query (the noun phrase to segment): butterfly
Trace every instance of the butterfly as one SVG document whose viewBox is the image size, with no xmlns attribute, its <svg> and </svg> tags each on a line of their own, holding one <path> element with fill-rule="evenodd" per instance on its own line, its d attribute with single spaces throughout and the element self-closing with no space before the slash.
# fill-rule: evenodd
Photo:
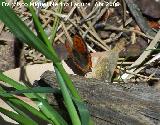
<svg viewBox="0 0 160 125">
<path fill-rule="evenodd" d="M 86 73 L 91 71 L 92 63 L 91 59 L 91 55 L 88 50 L 86 44 L 82 38 L 79 34 L 75 34 L 73 37 L 73 42 L 72 46 L 66 39 L 65 44 L 65 46 L 67 50 L 68 54 L 68 56 L 67 60 L 65 60 L 66 62 L 75 73 L 81 75 L 85 75 Z"/>
</svg>

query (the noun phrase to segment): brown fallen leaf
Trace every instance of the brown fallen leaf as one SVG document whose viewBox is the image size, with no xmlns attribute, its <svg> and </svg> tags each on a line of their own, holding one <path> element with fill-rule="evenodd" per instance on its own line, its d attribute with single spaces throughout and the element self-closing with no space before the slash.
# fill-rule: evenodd
<svg viewBox="0 0 160 125">
<path fill-rule="evenodd" d="M 93 66 L 92 72 L 88 73 L 87 76 L 88 77 L 90 77 L 103 80 L 106 81 L 111 82 L 112 77 L 115 69 L 117 65 L 117 62 L 119 57 L 119 53 L 123 50 L 125 46 L 126 40 L 127 39 L 124 38 L 120 39 L 112 50 L 108 51 L 107 51 L 102 55 L 104 56 L 100 56 L 97 60 L 98 60 L 94 67 Z"/>
</svg>

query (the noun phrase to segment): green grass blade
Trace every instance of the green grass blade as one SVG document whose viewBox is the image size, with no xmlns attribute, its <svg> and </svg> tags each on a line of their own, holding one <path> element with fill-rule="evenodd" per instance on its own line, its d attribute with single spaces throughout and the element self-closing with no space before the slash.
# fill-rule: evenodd
<svg viewBox="0 0 160 125">
<path fill-rule="evenodd" d="M 61 89 L 65 104 L 69 114 L 72 122 L 73 124 L 74 125 L 81 125 L 81 123 L 77 112 L 75 107 L 73 103 L 70 95 L 68 91 L 64 81 L 61 75 L 56 67 L 55 66 L 55 70 L 57 78 L 59 82 L 59 85 Z"/>
<path fill-rule="evenodd" d="M 54 121 L 54 124 L 57 125 L 68 125 L 66 121 L 58 114 L 60 113 L 56 113 L 58 112 L 52 108 L 54 107 L 52 107 L 42 98 L 38 95 L 37 96 L 37 97 L 41 103 L 39 103 L 38 107 L 39 107 L 41 111 L 45 114 L 47 114 L 47 117 L 53 121 Z"/>
<path fill-rule="evenodd" d="M 25 86 L 19 83 L 5 75 L 1 72 L 0 73 L 0 81 L 2 81 L 9 84 L 10 85 L 16 89 L 19 90 L 27 89 L 28 87 Z M 34 94 L 31 93 L 26 95 L 31 98 L 36 98 Z"/>
<path fill-rule="evenodd" d="M 44 120 L 50 122 L 48 123 L 53 123 L 51 121 L 46 118 L 46 116 L 36 109 L 24 102 L 20 100 L 10 99 L 9 99 L 13 104 L 21 106 L 29 111 L 36 116 Z"/>
<path fill-rule="evenodd" d="M 61 94 L 60 90 L 56 88 L 46 87 L 34 87 L 32 88 L 20 90 L 16 90 L 9 93 L 14 94 L 18 94 L 31 93 L 50 93 Z"/>
<path fill-rule="evenodd" d="M 35 96 L 38 98 L 36 99 L 40 101 L 38 102 L 36 102 L 36 103 L 39 108 L 43 113 L 45 115 L 38 115 L 38 116 L 43 118 L 43 119 L 48 121 L 49 123 L 51 119 L 53 124 L 54 123 L 56 125 L 67 125 L 66 121 L 61 117 L 57 111 L 53 109 L 54 108 L 50 106 L 46 100 L 42 98 L 37 94 Z M 27 107 L 27 104 L 24 103 L 20 100 L 14 99 L 12 95 L 8 93 L 4 93 L 0 94 L 0 96 L 7 97 L 8 97 L 10 101 L 14 104 L 20 105 L 23 106 L 30 111 L 31 109 L 32 111 L 32 113 L 36 115 L 38 113 L 40 114 L 41 112 L 38 111 L 38 112 L 36 110 L 32 110 L 34 109 L 30 106 Z M 49 119 L 46 119 L 47 118 Z"/>
<path fill-rule="evenodd" d="M 73 96 L 79 100 L 81 100 L 81 98 L 78 93 L 78 92 L 73 84 L 72 80 L 69 78 L 69 76 L 64 69 L 61 63 L 57 63 L 56 66 L 63 78 L 66 84 L 72 95 Z"/>
<path fill-rule="evenodd" d="M 58 27 L 59 26 L 60 18 L 59 17 L 55 15 L 55 17 L 53 27 L 51 32 L 50 41 L 54 41 Z M 57 13 L 61 14 L 63 7 L 63 6 L 62 7 L 60 3 L 56 11 L 56 13 Z M 61 3 L 63 4 L 64 0 L 60 0 Z"/>
<path fill-rule="evenodd" d="M 30 93 L 26 93 L 25 95 L 30 98 L 32 99 L 36 99 L 40 102 L 36 102 L 41 111 L 45 114 L 45 116 L 52 120 L 55 124 L 56 125 L 67 125 L 66 121 L 60 116 L 58 112 L 55 112 L 57 111 L 52 108 L 54 107 L 51 107 L 45 99 L 41 98 L 38 94 Z M 9 84 L 16 89 L 21 90 L 21 87 L 18 87 L 22 85 L 21 84 L 17 82 L 12 79 L 11 79 L 3 74 L 4 73 L 0 73 L 0 78 L 4 78 L 2 79 L 0 79 L 0 80 L 5 82 Z M 12 86 L 13 85 L 14 85 L 16 86 Z M 1 77 L 2 76 L 4 77 Z"/>
<path fill-rule="evenodd" d="M 27 119 L 31 122 L 35 124 L 36 125 L 38 125 L 38 123 L 37 123 L 32 119 L 25 113 L 18 108 L 17 105 L 13 104 L 8 100 L 4 101 L 15 111 L 20 115 Z"/>
<path fill-rule="evenodd" d="M 37 125 L 37 124 L 33 122 L 29 119 L 24 117 L 24 116 L 21 115 L 8 110 L 1 107 L 0 108 L 0 112 L 12 119 L 21 124 L 22 125 Z"/>
<path fill-rule="evenodd" d="M 1 87 L 0 88 L 0 94 L 1 98 L 7 99 L 8 100 L 14 104 L 17 105 L 21 106 L 32 113 L 33 114 L 38 117 L 46 121 L 51 122 L 45 117 L 47 116 L 45 116 L 40 112 L 36 109 L 23 101 L 9 93 L 5 93 L 7 92 Z"/>
<path fill-rule="evenodd" d="M 80 101 L 73 97 L 73 100 L 76 105 L 78 109 L 81 121 L 82 125 L 89 125 L 89 121 L 90 117 L 89 112 L 85 104 L 83 103 L 85 102 L 80 102 Z"/>
<path fill-rule="evenodd" d="M 0 72 L 0 81 L 2 81 L 8 83 L 12 86 L 15 86 L 13 87 L 19 90 L 24 89 L 28 88 L 27 87 L 21 84 L 17 84 L 17 82 L 3 74 L 4 73 Z"/>
</svg>

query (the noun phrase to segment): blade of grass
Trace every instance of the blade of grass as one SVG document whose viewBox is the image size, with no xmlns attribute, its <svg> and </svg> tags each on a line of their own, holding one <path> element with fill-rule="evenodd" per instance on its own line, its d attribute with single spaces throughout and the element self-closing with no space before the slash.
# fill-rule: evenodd
<svg viewBox="0 0 160 125">
<path fill-rule="evenodd" d="M 57 63 L 56 66 L 56 67 L 59 71 L 63 78 L 68 88 L 73 96 L 79 100 L 81 100 L 81 98 L 78 93 L 78 92 L 73 84 L 72 80 L 69 78 L 69 76 L 63 67 L 61 63 Z"/>
<path fill-rule="evenodd" d="M 61 94 L 60 90 L 56 88 L 46 87 L 34 87 L 34 88 L 22 90 L 10 92 L 12 94 L 17 94 L 32 93 L 52 93 Z M 78 101 L 76 98 L 72 97 L 72 98 L 78 109 L 81 119 L 82 125 L 88 125 L 89 121 L 89 118 L 90 116 L 86 106 L 83 102 Z"/>
<path fill-rule="evenodd" d="M 53 121 L 54 121 L 54 124 L 57 125 L 68 125 L 66 121 L 61 117 L 62 116 L 58 114 L 60 113 L 56 113 L 58 112 L 52 108 L 54 107 L 52 107 L 42 98 L 38 95 L 37 94 L 37 98 L 40 100 L 41 104 L 40 102 L 38 106 L 39 107 L 41 111 L 45 114 L 47 114 L 47 117 Z"/>
<path fill-rule="evenodd" d="M 2 81 L 6 83 L 7 83 L 15 88 L 15 89 L 20 90 L 26 89 L 29 88 L 19 83 L 5 75 L 1 72 L 0 73 L 0 81 Z M 28 97 L 33 98 L 37 98 L 32 94 L 28 94 Z"/>
<path fill-rule="evenodd" d="M 1 12 L 0 18 L 10 29 L 20 40 L 24 40 L 27 44 L 34 46 L 35 48 L 39 48 L 41 49 L 37 49 L 41 52 L 47 57 L 53 61 L 55 62 L 59 62 L 60 61 L 55 53 L 53 54 L 49 54 L 52 53 L 52 52 L 48 50 L 48 48 L 32 33 L 29 29 L 17 16 L 10 7 L 6 6 L 5 7 L 1 5 L 0 14 Z M 56 125 L 60 125 L 58 124 L 61 123 L 61 125 L 67 125 L 66 123 L 56 111 L 51 110 L 52 108 L 40 97 L 37 99 L 41 101 L 43 100 L 43 103 L 41 103 L 40 108 L 44 113 L 49 114 L 50 114 L 49 116 L 52 120 L 56 120 L 54 121 Z M 0 79 L 5 82 L 12 84 L 16 82 L 12 80 L 2 74 L 0 74 L 0 75 L 5 78 Z M 32 95 L 34 94 L 26 94 L 31 98 L 35 98 L 36 97 Z M 57 120 L 55 117 L 57 115 L 59 119 L 58 119 L 59 122 L 55 121 Z M 12 86 L 18 88 L 20 91 L 21 89 L 21 87 L 19 88 L 16 86 Z M 0 0 L 3 1 L 5 0 Z M 6 78 L 5 80 L 3 79 Z M 9 18 L 6 18 L 7 17 Z M 46 104 L 43 104 L 44 103 Z"/>
<path fill-rule="evenodd" d="M 12 103 L 16 105 L 22 106 L 23 107 L 29 111 L 36 116 L 46 121 L 51 122 L 45 117 L 47 116 L 45 116 L 35 108 L 26 103 L 18 98 L 9 93 L 5 93 L 7 92 L 1 87 L 0 88 L 0 96 L 5 99 L 7 99 Z"/>
<path fill-rule="evenodd" d="M 48 120 L 46 116 L 39 111 L 34 108 L 26 103 L 22 102 L 24 101 L 19 100 L 15 99 L 17 100 L 13 99 L 9 99 L 9 102 L 10 100 L 13 104 L 18 105 L 23 107 L 29 111 L 36 116 L 44 120 L 45 121 L 50 122 L 48 123 L 53 123 L 49 120 Z"/>
<path fill-rule="evenodd" d="M 85 121 L 83 122 L 84 124 L 87 120 L 89 123 L 89 125 L 94 125 L 94 123 L 91 118 L 89 114 L 90 113 L 89 112 L 86 106 L 85 107 L 85 103 L 82 101 L 80 96 L 76 93 L 75 88 L 71 80 L 72 79 L 68 79 L 69 77 L 67 73 L 63 73 L 66 72 L 63 68 L 60 67 L 62 66 L 58 66 L 60 65 L 62 64 L 58 64 L 58 65 L 55 65 L 59 67 L 57 68 L 60 73 L 62 76 L 62 77 L 66 84 L 69 89 L 70 90 L 73 97 L 74 98 L 77 100 L 75 101 L 79 103 L 76 103 L 77 106 L 80 114 L 81 116 L 85 115 L 83 116 L 87 116 L 85 120 L 82 116 L 81 120 Z M 85 110 L 85 112 L 84 112 L 80 110 Z M 89 119 L 88 116 L 88 114 L 89 115 Z M 83 107 L 82 105 L 83 102 Z M 72 90 L 74 91 L 71 91 Z M 80 106 L 82 107 L 79 107 Z"/>
<path fill-rule="evenodd" d="M 53 121 L 55 125 L 67 125 L 66 121 L 61 117 L 57 111 L 53 109 L 54 108 L 50 106 L 45 99 L 44 99 L 37 94 L 35 93 L 36 94 L 32 93 L 27 93 L 29 94 L 23 94 L 26 95 L 28 97 L 32 99 L 36 99 L 39 101 L 37 102 L 36 100 L 36 103 L 40 109 L 45 115 L 47 117 Z M 19 89 L 19 86 L 21 86 L 21 84 L 17 82 L 12 79 L 11 79 L 3 74 L 1 72 L 0 75 L 0 80 L 5 82 L 9 84 L 10 84 L 11 86 L 15 88 L 19 90 L 21 90 L 24 88 L 20 89 L 22 88 Z M 4 79 L 1 79 L 1 77 L 2 75 Z M 16 86 L 12 86 L 13 85 L 14 85 Z"/>
<path fill-rule="evenodd" d="M 42 98 L 40 96 L 39 99 L 40 100 L 42 101 L 39 103 L 37 103 L 39 108 L 40 108 L 40 110 L 44 113 L 45 117 L 42 118 L 45 120 L 55 125 L 67 125 L 67 124 L 59 114 Z M 14 104 L 21 105 L 19 106 L 24 106 L 26 105 L 19 100 L 19 101 L 12 99 L 10 99 L 8 100 Z M 10 94 L 8 95 L 8 93 L 4 94 L 1 94 L 1 96 L 5 96 L 4 95 L 6 96 L 10 96 Z M 30 110 L 31 110 L 34 108 L 24 107 Z M 48 119 L 46 120 L 45 116 L 46 117 L 50 119 L 49 121 Z M 51 119 L 53 122 L 50 122 Z M 36 112 L 31 111 L 34 113 Z M 38 113 L 40 114 L 39 110 Z"/>
<path fill-rule="evenodd" d="M 90 116 L 86 106 L 83 102 L 81 102 L 75 98 L 73 96 L 73 100 L 76 105 L 78 109 L 81 120 L 82 125 L 89 125 L 89 120 Z"/>
<path fill-rule="evenodd" d="M 24 117 L 25 118 L 27 118 L 31 123 L 32 121 L 32 124 L 37 125 L 39 124 L 32 119 L 25 113 L 16 107 L 18 106 L 13 104 L 8 100 L 9 101 L 5 100 L 6 103 L 15 111 L 20 115 Z"/>
<path fill-rule="evenodd" d="M 27 89 L 12 91 L 8 93 L 14 94 L 18 94 L 31 93 L 48 93 L 61 94 L 60 90 L 58 88 L 44 87 L 35 87 Z"/>
<path fill-rule="evenodd" d="M 60 19 L 56 14 L 55 16 L 54 23 L 52 29 L 51 36 L 50 37 L 50 41 L 54 42 L 54 41 L 58 27 L 60 20 Z M 60 5 L 62 4 L 58 4 L 58 9 L 57 7 L 56 13 L 60 13 L 61 14 L 63 8 L 64 7 Z M 60 1 L 63 5 L 64 0 L 60 0 Z"/>
<path fill-rule="evenodd" d="M 29 120 L 31 119 L 25 118 L 25 117 L 21 115 L 8 110 L 1 107 L 0 108 L 0 112 L 12 119 L 21 124 L 22 125 L 38 125 L 33 122 Z"/>
<path fill-rule="evenodd" d="M 55 66 L 55 70 L 58 81 L 62 92 L 62 95 L 64 99 L 66 107 L 70 116 L 71 120 L 73 124 L 74 125 L 81 125 L 81 123 L 77 112 L 75 107 L 73 103 L 70 95 L 68 91 L 64 81 L 61 75 L 56 67 Z"/>
<path fill-rule="evenodd" d="M 59 115 L 59 113 L 54 110 L 47 102 L 47 101 L 40 97 L 38 94 L 29 93 L 24 95 L 26 95 L 26 96 L 32 99 L 36 99 L 40 102 L 36 102 L 41 111 L 46 115 L 44 116 L 48 116 L 48 118 L 50 118 L 55 124 L 56 125 L 67 125 L 67 124 L 63 118 Z M 12 79 L 11 79 L 3 74 L 4 73 L 0 73 L 0 80 L 5 82 L 9 84 L 16 89 L 21 90 L 24 88 L 21 89 L 19 86 L 21 86 L 21 84 L 17 82 Z M 4 77 L 1 77 L 2 76 Z M 12 86 L 13 85 L 15 86 Z"/>
<path fill-rule="evenodd" d="M 72 82 L 67 73 L 63 73 L 66 72 L 62 66 L 61 65 L 63 64 L 58 64 L 55 66 L 59 67 L 57 68 L 60 73 L 62 76 L 62 77 L 70 91 L 72 96 L 79 102 L 82 104 L 83 102 L 83 108 L 85 109 L 82 109 L 86 111 L 84 112 L 82 112 L 81 109 L 77 103 L 77 105 L 80 115 L 83 116 L 84 114 L 84 116 L 88 116 L 89 115 L 89 120 L 88 118 L 87 120 L 88 117 L 85 118 L 87 119 L 84 119 L 82 118 L 80 119 L 84 121 L 83 124 L 85 121 L 85 120 L 89 121 L 89 125 L 94 125 L 94 123 L 91 118 L 89 114 L 89 113 L 89 112 L 86 106 L 85 107 L 85 103 L 81 100 L 81 98 L 78 93 Z"/>
</svg>

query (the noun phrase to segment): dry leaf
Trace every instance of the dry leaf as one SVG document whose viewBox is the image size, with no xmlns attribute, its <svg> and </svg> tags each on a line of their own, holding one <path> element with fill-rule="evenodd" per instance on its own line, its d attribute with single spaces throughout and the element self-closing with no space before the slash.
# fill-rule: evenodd
<svg viewBox="0 0 160 125">
<path fill-rule="evenodd" d="M 99 58 L 96 64 L 93 68 L 91 73 L 87 75 L 87 77 L 91 75 L 93 78 L 100 79 L 110 82 L 111 82 L 112 77 L 115 69 L 117 65 L 117 63 L 119 56 L 120 51 L 124 49 L 126 41 L 127 40 L 123 38 L 118 42 L 117 42 L 116 46 L 110 51 L 105 52 L 105 55 L 100 57 Z"/>
</svg>

